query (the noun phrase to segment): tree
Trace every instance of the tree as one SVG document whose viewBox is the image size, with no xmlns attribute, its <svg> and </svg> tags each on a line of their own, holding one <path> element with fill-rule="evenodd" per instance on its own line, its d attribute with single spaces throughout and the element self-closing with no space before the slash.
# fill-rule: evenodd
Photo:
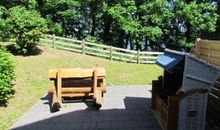
<svg viewBox="0 0 220 130">
<path fill-rule="evenodd" d="M 124 48 L 146 50 L 163 50 L 165 47 L 177 50 L 182 50 L 189 51 L 195 41 L 196 37 L 206 37 L 214 39 L 220 37 L 219 32 L 220 25 L 216 24 L 217 18 L 217 10 L 219 14 L 220 6 L 219 1 L 211 0 L 198 0 L 194 1 L 190 0 L 101 0 L 55 0 L 1 0 L 0 5 L 3 5 L 7 9 L 19 5 L 25 6 L 27 10 L 36 10 L 46 19 L 49 24 L 49 33 L 63 36 L 74 37 L 81 40 L 89 36 L 96 37 L 97 41 L 106 44 Z M 216 28 L 217 30 L 214 36 L 211 32 L 215 32 Z"/>
<path fill-rule="evenodd" d="M 45 7 L 40 9 L 43 11 L 43 16 L 51 21 L 52 21 L 53 25 L 51 26 L 50 30 L 54 30 L 54 28 L 52 27 L 59 28 L 58 26 L 61 26 L 62 28 L 62 34 L 63 36 L 67 36 L 72 35 L 73 29 L 75 28 L 73 28 L 78 19 L 78 13 L 76 10 L 79 6 L 79 2 L 76 0 L 46 0 L 43 4 L 41 1 L 41 4 Z M 38 3 L 40 3 L 39 1 Z"/>
<path fill-rule="evenodd" d="M 184 50 L 188 51 L 192 48 L 197 37 L 201 37 L 203 32 L 213 32 L 215 31 L 217 18 L 216 7 L 211 3 L 213 2 L 195 1 L 182 1 L 178 0 L 176 1 L 171 1 L 170 4 L 171 4 L 170 8 L 172 11 L 175 17 L 171 18 L 169 23 L 166 23 L 167 28 L 168 26 L 169 33 L 164 37 L 163 41 L 166 41 L 166 47 L 168 47 L 177 50 Z"/>
<path fill-rule="evenodd" d="M 47 25 L 46 21 L 42 18 L 41 17 L 37 11 L 32 10 L 28 10 L 24 7 L 20 6 L 17 6 L 10 9 L 9 8 L 10 13 L 9 17 L 6 20 L 7 26 L 9 30 L 12 34 L 15 39 L 16 39 L 16 43 L 15 47 L 17 51 L 18 52 L 16 53 L 28 55 L 26 54 L 32 54 L 36 46 L 39 41 L 40 36 L 45 32 L 47 31 Z"/>
</svg>

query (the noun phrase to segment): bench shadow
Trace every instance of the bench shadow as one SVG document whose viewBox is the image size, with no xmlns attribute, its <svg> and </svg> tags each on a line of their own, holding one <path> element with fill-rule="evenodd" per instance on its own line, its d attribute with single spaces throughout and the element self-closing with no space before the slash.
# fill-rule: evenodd
<svg viewBox="0 0 220 130">
<path fill-rule="evenodd" d="M 63 114 L 49 113 L 54 115 L 52 116 L 43 115 L 43 118 L 34 120 L 34 117 L 29 117 L 33 120 L 28 122 L 25 116 L 26 120 L 20 120 L 19 123 L 14 126 L 11 130 L 110 130 L 108 129 L 117 130 L 121 129 L 126 130 L 138 130 L 145 129 L 160 130 L 160 128 L 150 109 L 150 98 L 134 97 L 125 97 L 123 100 L 125 108 L 115 109 L 113 105 L 110 109 L 104 107 L 99 110 L 94 110 L 92 103 L 88 101 L 84 101 L 87 107 L 86 109 L 82 110 L 74 110 Z M 52 96 L 48 95 L 40 99 L 46 101 L 42 104 L 48 106 L 46 107 L 50 107 L 50 100 Z M 36 116 L 41 113 L 37 112 Z"/>
</svg>

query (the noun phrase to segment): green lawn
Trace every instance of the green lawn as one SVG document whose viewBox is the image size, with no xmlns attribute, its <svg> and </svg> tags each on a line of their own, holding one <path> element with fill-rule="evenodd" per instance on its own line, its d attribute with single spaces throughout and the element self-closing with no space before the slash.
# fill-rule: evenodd
<svg viewBox="0 0 220 130">
<path fill-rule="evenodd" d="M 47 88 L 52 86 L 52 82 L 50 82 L 47 76 L 48 70 L 52 68 L 59 68 L 82 67 L 92 67 L 97 65 L 106 68 L 107 74 L 107 85 L 142 85 L 151 84 L 152 80 L 157 78 L 162 72 L 162 69 L 161 69 L 155 65 L 143 64 L 140 65 L 136 64 L 132 64 L 121 62 L 110 61 L 106 59 L 91 57 L 93 56 L 85 56 L 71 52 L 49 48 L 48 46 L 40 46 L 43 52 L 42 54 L 35 56 L 26 56 L 28 57 L 20 56 L 14 56 L 17 61 L 16 72 L 17 79 L 14 87 L 15 93 L 13 98 L 9 100 L 9 103 L 7 107 L 0 107 L 0 130 L 6 130 L 10 128 L 28 109 L 42 97 L 46 94 Z"/>
</svg>

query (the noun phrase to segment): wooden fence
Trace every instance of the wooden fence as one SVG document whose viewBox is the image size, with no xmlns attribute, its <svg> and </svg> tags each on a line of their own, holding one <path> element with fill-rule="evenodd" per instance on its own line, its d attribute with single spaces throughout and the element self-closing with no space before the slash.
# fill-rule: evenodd
<svg viewBox="0 0 220 130">
<path fill-rule="evenodd" d="M 199 57 L 209 62 L 210 63 L 220 67 L 220 41 L 209 40 L 205 40 L 197 39 L 196 44 L 195 42 L 195 47 L 193 51 L 193 53 L 197 55 Z M 208 107 L 208 116 L 218 121 L 220 121 L 220 85 L 220 76 L 219 78 L 216 82 L 213 88 L 209 94 Z"/>
<path fill-rule="evenodd" d="M 142 64 L 151 63 L 155 63 L 155 60 L 162 54 L 164 53 L 160 52 L 149 52 L 137 51 L 119 48 L 111 46 L 104 45 L 100 44 L 87 42 L 83 41 L 60 37 L 53 35 L 44 35 L 44 37 L 40 39 L 40 43 L 43 44 L 52 44 L 53 47 L 56 48 L 72 51 L 84 54 L 102 57 L 112 60 L 124 61 L 133 63 Z"/>
</svg>

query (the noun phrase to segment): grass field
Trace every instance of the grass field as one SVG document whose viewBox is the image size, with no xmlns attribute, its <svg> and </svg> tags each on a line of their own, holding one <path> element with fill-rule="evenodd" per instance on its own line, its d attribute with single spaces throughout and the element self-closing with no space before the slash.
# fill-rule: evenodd
<svg viewBox="0 0 220 130">
<path fill-rule="evenodd" d="M 106 68 L 107 74 L 107 82 L 108 86 L 117 85 L 142 85 L 151 84 L 152 80 L 157 78 L 162 72 L 162 69 L 161 69 L 155 65 L 143 64 L 132 64 L 120 62 L 110 61 L 106 59 L 96 58 L 95 57 L 78 54 L 71 52 L 60 50 L 53 49 L 47 46 L 40 46 L 40 49 L 42 49 L 42 53 L 40 55 L 23 57 L 25 56 L 15 56 L 17 63 L 16 70 L 15 70 L 17 78 L 14 87 L 15 93 L 13 98 L 9 100 L 9 103 L 7 107 L 0 107 L 0 130 L 6 130 L 10 128 L 28 109 L 42 97 L 46 94 L 48 87 L 52 86 L 52 82 L 50 82 L 47 76 L 48 70 L 52 68 L 60 68 L 83 67 L 92 67 L 97 65 Z"/>
</svg>

